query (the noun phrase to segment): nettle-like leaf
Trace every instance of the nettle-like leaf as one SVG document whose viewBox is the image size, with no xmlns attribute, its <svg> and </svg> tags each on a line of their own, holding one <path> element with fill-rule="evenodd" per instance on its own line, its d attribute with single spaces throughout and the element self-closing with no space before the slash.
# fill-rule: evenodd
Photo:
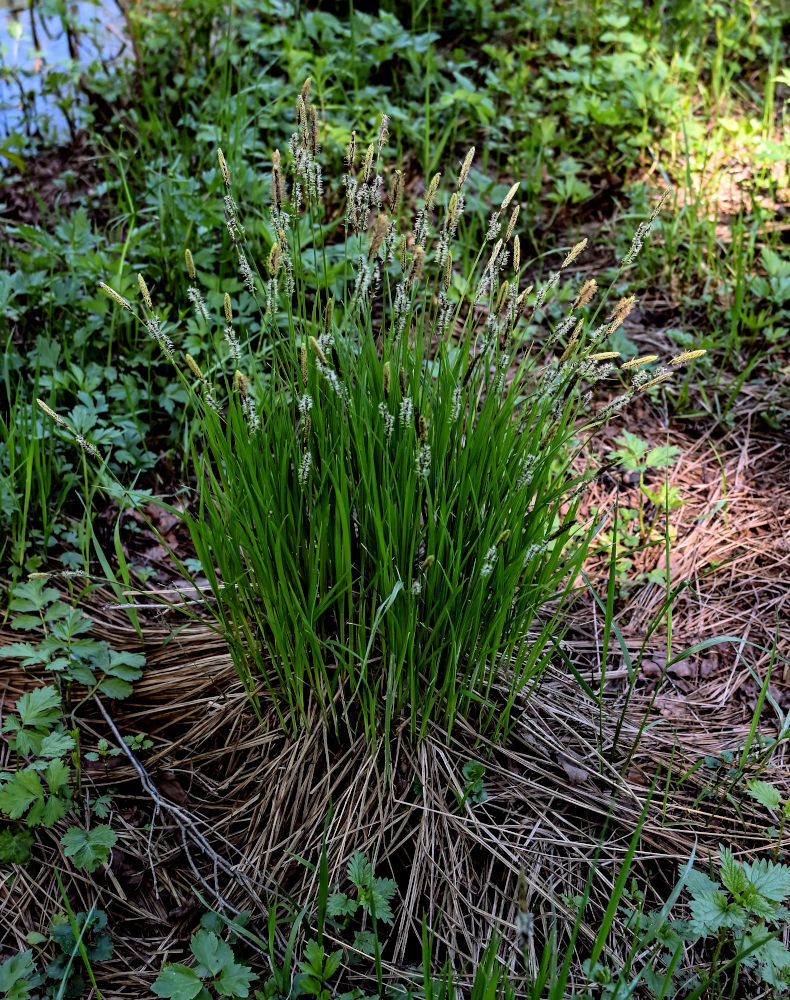
<svg viewBox="0 0 790 1000">
<path fill-rule="evenodd" d="M 775 786 L 768 782 L 761 780 L 755 780 L 748 783 L 747 792 L 761 804 L 770 809 L 777 809 L 781 801 L 781 796 L 779 791 Z"/>
<path fill-rule="evenodd" d="M 735 896 L 741 896 L 745 891 L 749 885 L 749 881 L 741 865 L 735 859 L 732 853 L 726 847 L 720 847 L 721 867 L 721 875 L 724 886 Z"/>
<path fill-rule="evenodd" d="M 73 858 L 75 864 L 79 867 L 83 867 L 90 872 L 94 871 L 109 859 L 110 851 L 117 841 L 116 835 L 108 825 L 100 824 L 88 831 L 78 827 L 70 827 L 61 839 L 61 844 L 67 857 Z"/>
<path fill-rule="evenodd" d="M 720 891 L 711 892 L 707 891 L 699 895 L 695 895 L 690 904 L 691 915 L 690 926 L 699 936 L 706 936 L 711 933 L 715 933 L 724 928 L 737 929 L 744 927 L 746 922 L 746 912 L 744 908 L 735 903 L 731 903 L 724 892 Z"/>
<path fill-rule="evenodd" d="M 394 880 L 385 878 L 376 878 L 372 886 L 361 888 L 359 892 L 359 901 L 363 908 L 381 921 L 390 924 L 394 921 L 394 914 L 390 902 L 397 890 L 397 886 Z"/>
<path fill-rule="evenodd" d="M 744 872 L 757 893 L 769 900 L 781 902 L 790 894 L 790 867 L 783 864 L 776 864 L 763 858 L 755 862 L 743 864 Z"/>
<path fill-rule="evenodd" d="M 348 863 L 347 872 L 348 878 L 357 889 L 364 887 L 369 886 L 373 879 L 373 868 L 363 852 L 358 851 L 353 854 Z"/>
</svg>

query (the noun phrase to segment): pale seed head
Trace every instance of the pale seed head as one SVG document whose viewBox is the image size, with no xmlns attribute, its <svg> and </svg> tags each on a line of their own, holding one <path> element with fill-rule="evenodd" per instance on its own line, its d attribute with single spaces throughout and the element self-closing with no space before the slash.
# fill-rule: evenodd
<svg viewBox="0 0 790 1000">
<path fill-rule="evenodd" d="M 307 349 L 306 344 L 301 343 L 298 350 L 300 370 L 303 386 L 307 387 L 308 377 L 308 370 Z"/>
<path fill-rule="evenodd" d="M 500 211 L 505 211 L 508 206 L 518 191 L 521 182 L 515 182 L 511 187 L 503 200 L 501 204 Z"/>
<path fill-rule="evenodd" d="M 366 185 L 369 181 L 371 176 L 375 152 L 375 146 L 372 142 L 368 147 L 365 157 L 362 173 L 362 180 Z"/>
<path fill-rule="evenodd" d="M 659 356 L 656 354 L 651 354 L 629 360 L 621 365 L 621 370 L 632 370 L 640 368 L 647 364 L 657 361 Z"/>
<path fill-rule="evenodd" d="M 597 362 L 609 360 L 616 358 L 620 356 L 620 352 L 612 351 L 607 352 L 601 352 L 589 355 L 588 354 L 587 360 Z"/>
<path fill-rule="evenodd" d="M 696 350 L 685 351 L 678 355 L 672 358 L 670 363 L 673 365 L 680 365 L 697 359 L 703 356 L 707 353 L 706 349 L 698 349 Z"/>
<path fill-rule="evenodd" d="M 49 417 L 62 426 L 68 426 L 67 422 L 59 415 L 47 405 L 44 401 L 37 397 L 36 402 L 39 408 L 43 412 Z"/>
<path fill-rule="evenodd" d="M 138 274 L 137 276 L 138 284 L 143 300 L 147 308 L 151 311 L 153 311 L 153 303 L 146 283 L 143 274 Z"/>
<path fill-rule="evenodd" d="M 230 174 L 222 150 L 218 146 L 217 152 L 218 160 L 222 175 L 226 186 L 230 186 Z"/>
<path fill-rule="evenodd" d="M 133 309 L 130 303 L 122 296 L 120 294 L 105 283 L 100 281 L 99 286 L 106 294 L 125 309 L 131 312 Z"/>
<path fill-rule="evenodd" d="M 187 353 L 185 356 L 188 368 L 197 379 L 202 380 L 203 376 L 201 369 L 191 354 Z"/>
<path fill-rule="evenodd" d="M 330 297 L 327 302 L 324 313 L 323 324 L 324 332 L 328 334 L 331 333 L 334 303 L 334 297 Z"/>
<path fill-rule="evenodd" d="M 428 437 L 428 423 L 424 416 L 420 413 L 418 420 L 418 425 L 417 429 L 420 442 L 424 445 L 427 441 Z"/>
<path fill-rule="evenodd" d="M 468 177 L 475 153 L 475 147 L 473 146 L 468 151 L 460 169 L 457 187 L 459 191 Z"/>
<path fill-rule="evenodd" d="M 381 210 L 377 215 L 373 225 L 370 231 L 370 240 L 369 255 L 372 257 L 377 254 L 386 235 L 389 225 L 389 217 L 385 210 Z"/>
<path fill-rule="evenodd" d="M 586 247 L 588 241 L 585 237 L 573 247 L 564 260 L 560 268 L 564 268 L 570 265 L 583 252 Z"/>
<path fill-rule="evenodd" d="M 515 228 L 519 212 L 519 206 L 517 203 L 513 208 L 506 231 L 505 238 L 505 243 L 509 240 Z"/>
<path fill-rule="evenodd" d="M 431 180 L 426 192 L 425 203 L 425 210 L 430 211 L 433 207 L 441 177 L 441 173 L 437 172 Z"/>
<path fill-rule="evenodd" d="M 518 235 L 515 235 L 513 242 L 513 270 L 516 275 L 518 273 L 520 265 L 520 239 Z"/>
<path fill-rule="evenodd" d="M 281 250 L 279 242 L 275 242 L 272 246 L 266 262 L 267 266 L 267 269 L 272 276 L 276 275 L 279 269 L 281 261 Z"/>
<path fill-rule="evenodd" d="M 232 327 L 233 317 L 230 295 L 226 292 L 224 295 L 223 303 L 224 313 L 227 325 Z"/>
<path fill-rule="evenodd" d="M 433 565 L 435 561 L 435 556 L 429 553 L 420 565 L 420 572 L 424 573 Z"/>
<path fill-rule="evenodd" d="M 196 274 L 193 257 L 191 251 L 187 248 L 185 251 L 185 261 L 189 278 L 192 280 L 196 280 Z"/>
<path fill-rule="evenodd" d="M 241 395 L 246 396 L 249 390 L 249 380 L 241 371 L 237 369 L 234 374 L 233 389 Z"/>
<path fill-rule="evenodd" d="M 326 365 L 327 363 L 327 359 L 318 341 L 314 336 L 309 336 L 309 342 L 311 347 L 316 357 L 317 357 L 321 364 Z"/>
<path fill-rule="evenodd" d="M 673 377 L 673 372 L 663 372 L 648 381 L 637 387 L 637 391 L 643 391 L 659 384 Z"/>
</svg>

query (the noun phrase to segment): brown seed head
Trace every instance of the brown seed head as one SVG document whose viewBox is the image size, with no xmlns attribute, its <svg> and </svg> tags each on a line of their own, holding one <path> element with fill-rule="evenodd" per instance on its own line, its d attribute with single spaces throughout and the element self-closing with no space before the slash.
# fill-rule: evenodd
<svg viewBox="0 0 790 1000">
<path fill-rule="evenodd" d="M 572 304 L 571 311 L 575 311 L 578 308 L 585 307 L 593 298 L 597 290 L 597 280 L 593 278 L 585 281 Z"/>
<path fill-rule="evenodd" d="M 404 368 L 401 364 L 399 367 L 399 382 L 402 396 L 406 397 L 407 389 L 407 376 Z"/>
<path fill-rule="evenodd" d="M 301 343 L 298 350 L 300 371 L 303 385 L 306 388 L 308 381 L 308 368 L 307 347 L 305 343 Z"/>
<path fill-rule="evenodd" d="M 229 294 L 226 292 L 223 299 L 223 305 L 226 322 L 228 326 L 232 326 L 233 318 L 231 300 Z"/>
<path fill-rule="evenodd" d="M 241 371 L 237 369 L 234 374 L 233 389 L 241 395 L 246 396 L 249 391 L 249 380 Z"/>
<path fill-rule="evenodd" d="M 427 443 L 428 435 L 428 423 L 424 416 L 420 413 L 418 420 L 418 424 L 417 429 L 420 442 L 423 444 Z"/>
<path fill-rule="evenodd" d="M 410 281 L 414 282 L 420 279 L 422 273 L 425 253 L 424 248 L 418 245 L 414 248 L 414 252 L 410 272 Z"/>
<path fill-rule="evenodd" d="M 443 283 L 445 291 L 449 290 L 452 278 L 452 255 L 448 249 L 445 264 Z"/>
<path fill-rule="evenodd" d="M 350 171 L 354 164 L 356 155 L 356 131 L 352 129 L 350 140 L 346 150 L 345 161 L 347 169 Z"/>
<path fill-rule="evenodd" d="M 396 170 L 394 176 L 389 198 L 389 206 L 392 213 L 396 213 L 403 189 L 403 176 L 401 170 Z"/>
<path fill-rule="evenodd" d="M 388 230 L 389 224 L 389 217 L 386 211 L 382 210 L 377 215 L 373 225 L 370 231 L 370 236 L 369 257 L 375 256 L 379 250 Z"/>
<path fill-rule="evenodd" d="M 499 547 L 507 542 L 511 534 L 510 529 L 504 529 L 500 534 L 495 543 L 495 547 Z"/>
<path fill-rule="evenodd" d="M 313 105 L 309 105 L 309 125 L 311 152 L 314 157 L 318 155 L 319 147 L 319 126 L 317 108 Z"/>
<path fill-rule="evenodd" d="M 391 369 L 390 362 L 386 361 L 383 367 L 382 385 L 385 398 L 388 398 L 391 390 Z"/>
<path fill-rule="evenodd" d="M 324 313 L 323 324 L 325 333 L 329 334 L 332 328 L 332 323 L 334 303 L 334 297 L 329 297 Z"/>
</svg>

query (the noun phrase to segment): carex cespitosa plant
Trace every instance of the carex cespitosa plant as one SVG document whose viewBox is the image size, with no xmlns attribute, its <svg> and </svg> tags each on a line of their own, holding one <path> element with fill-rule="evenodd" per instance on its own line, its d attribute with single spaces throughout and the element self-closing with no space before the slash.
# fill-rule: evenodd
<svg viewBox="0 0 790 1000">
<path fill-rule="evenodd" d="M 529 343 L 549 294 L 585 246 L 580 242 L 540 289 L 523 286 L 516 183 L 503 199 L 474 253 L 459 238 L 473 149 L 443 185 L 440 175 L 428 180 L 413 219 L 404 204 L 403 174 L 385 170 L 386 115 L 372 144 L 360 148 L 352 132 L 341 185 L 325 184 L 320 159 L 321 122 L 307 83 L 297 101 L 297 126 L 286 155 L 272 154 L 268 246 L 252 246 L 242 223 L 230 168 L 218 151 L 227 229 L 243 283 L 260 305 L 261 329 L 239 330 L 230 296 L 224 296 L 221 357 L 181 359 L 158 319 L 144 281 L 140 279 L 144 323 L 165 352 L 176 359 L 198 421 L 193 449 L 195 494 L 183 515 L 208 583 L 206 601 L 253 699 L 263 679 L 287 724 L 298 727 L 314 697 L 330 720 L 378 738 L 404 713 L 417 737 L 435 722 L 449 730 L 460 713 L 496 736 L 508 732 L 517 707 L 544 671 L 564 627 L 565 602 L 595 525 L 577 524 L 578 503 L 589 473 L 572 470 L 580 433 L 602 423 L 635 392 L 670 377 L 671 369 L 648 372 L 644 358 L 616 371 L 603 342 L 623 321 L 634 300 L 621 300 L 596 327 L 596 282 L 584 283 L 564 319 L 539 346 Z M 202 323 L 210 320 L 191 253 L 186 251 L 188 297 Z M 591 398 L 593 384 L 620 371 L 621 395 L 594 411 Z M 648 224 L 634 238 L 641 246 Z"/>
</svg>

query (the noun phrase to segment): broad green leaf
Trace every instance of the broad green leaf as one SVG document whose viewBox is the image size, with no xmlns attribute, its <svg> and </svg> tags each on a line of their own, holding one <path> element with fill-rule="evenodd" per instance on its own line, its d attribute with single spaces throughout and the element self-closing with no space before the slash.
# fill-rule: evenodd
<svg viewBox="0 0 790 1000">
<path fill-rule="evenodd" d="M 76 744 L 74 738 L 65 732 L 55 732 L 47 735 L 41 741 L 38 753 L 40 757 L 48 758 L 61 757 L 73 749 Z"/>
<path fill-rule="evenodd" d="M 31 728 L 50 728 L 59 720 L 61 705 L 60 694 L 54 686 L 49 685 L 36 688 L 22 696 L 16 703 L 16 708 L 23 726 Z"/>
<path fill-rule="evenodd" d="M 0 810 L 11 819 L 20 819 L 34 802 L 43 798 L 43 789 L 39 775 L 33 770 L 24 770 L 11 775 L 0 788 Z"/>
<path fill-rule="evenodd" d="M 124 699 L 133 693 L 133 687 L 129 682 L 116 677 L 105 677 L 99 684 L 99 690 L 108 697 L 114 699 Z"/>
<path fill-rule="evenodd" d="M 69 829 L 60 840 L 66 856 L 73 858 L 75 864 L 79 867 L 83 867 L 90 872 L 94 871 L 108 860 L 111 849 L 117 841 L 117 837 L 108 825 L 101 824 L 88 831 L 76 826 Z"/>
<path fill-rule="evenodd" d="M 153 993 L 157 996 L 174 1000 L 194 1000 L 203 988 L 202 982 L 193 969 L 181 964 L 166 965 L 161 971 L 151 987 Z"/>
<path fill-rule="evenodd" d="M 225 966 L 220 976 L 213 984 L 217 992 L 221 996 L 245 998 L 249 996 L 250 984 L 257 978 L 248 967 L 233 962 Z"/>
<path fill-rule="evenodd" d="M 30 831 L 26 830 L 15 832 L 10 829 L 0 830 L 0 862 L 8 864 L 26 864 L 30 859 L 31 851 L 34 841 L 34 836 Z"/>
<path fill-rule="evenodd" d="M 0 965 L 0 990 L 16 1000 L 25 1000 L 30 994 L 31 990 L 42 983 L 42 977 L 36 971 L 32 956 L 34 952 L 30 949 L 24 952 L 16 954 Z"/>
<path fill-rule="evenodd" d="M 210 976 L 216 976 L 221 969 L 233 962 L 233 952 L 228 944 L 211 931 L 201 929 L 191 936 L 190 947 L 196 959 L 205 969 Z"/>
<path fill-rule="evenodd" d="M 358 902 L 349 898 L 345 893 L 337 892 L 329 895 L 327 902 L 327 916 L 335 918 L 354 914 L 358 906 Z"/>
</svg>

